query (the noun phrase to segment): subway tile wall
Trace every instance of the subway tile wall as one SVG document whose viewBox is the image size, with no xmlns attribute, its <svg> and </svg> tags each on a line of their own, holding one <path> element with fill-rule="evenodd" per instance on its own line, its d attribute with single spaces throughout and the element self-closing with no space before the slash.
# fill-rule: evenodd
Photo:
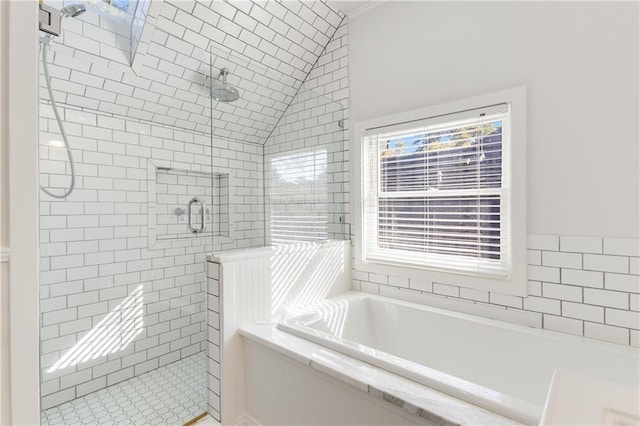
<svg viewBox="0 0 640 426">
<path fill-rule="evenodd" d="M 221 327 L 220 316 L 220 270 L 221 266 L 219 263 L 207 262 L 207 369 L 207 412 L 218 421 L 221 421 L 221 410 L 220 361 L 221 357 L 220 344 Z"/>
<path fill-rule="evenodd" d="M 431 282 L 416 281 L 405 278 L 370 273 L 353 268 L 353 285 L 355 289 L 411 301 L 538 328 L 542 328 L 623 345 L 640 346 L 640 240 L 602 237 L 591 237 L 552 235 L 528 235 L 528 297 L 519 297 Z"/>
<path fill-rule="evenodd" d="M 211 240 L 205 236 L 161 241 L 149 250 L 147 236 L 147 171 L 150 158 L 160 166 L 211 174 L 210 135 L 89 110 L 61 106 L 61 110 L 76 163 L 77 181 L 74 193 L 63 201 L 41 195 L 41 336 L 42 406 L 48 408 L 193 354 L 205 348 L 205 254 L 211 251 Z M 263 245 L 262 196 L 262 146 L 235 141 L 216 140 L 213 151 L 216 172 L 229 174 L 230 210 L 230 239 L 216 242 L 216 249 Z M 60 192 L 69 184 L 69 172 L 64 149 L 59 146 L 60 135 L 49 104 L 41 103 L 40 166 L 41 185 Z"/>
<path fill-rule="evenodd" d="M 320 1 L 307 2 L 297 1 L 276 2 L 226 1 L 201 2 L 180 0 L 146 1 L 138 3 L 148 7 L 145 26 L 141 33 L 138 20 L 132 28 L 111 17 L 99 15 L 93 7 L 76 18 L 63 20 L 63 33 L 51 46 L 52 77 L 57 93 L 68 105 L 93 108 L 98 110 L 209 133 L 212 116 L 214 120 L 213 132 L 216 136 L 259 144 L 263 144 L 288 106 L 344 17 L 343 13 Z M 223 66 L 230 70 L 228 81 L 239 88 L 242 98 L 232 104 L 214 104 L 213 112 L 204 82 L 211 72 L 209 51 L 213 53 L 214 78 Z M 138 42 L 132 70 L 130 65 L 131 41 Z M 58 8 L 63 2 L 59 0 L 45 0 Z M 68 5 L 76 0 L 63 0 Z"/>
<path fill-rule="evenodd" d="M 63 35 L 53 41 L 48 58 L 55 98 L 61 109 L 77 166 L 77 188 L 65 202 L 41 196 L 42 407 L 47 408 L 129 378 L 204 349 L 205 288 L 205 253 L 213 249 L 208 238 L 162 239 L 149 247 L 148 189 L 153 183 L 146 175 L 150 159 L 156 166 L 198 173 L 211 173 L 212 156 L 215 173 L 228 174 L 228 237 L 215 239 L 214 250 L 258 246 L 264 243 L 263 144 L 345 16 L 321 2 L 200 2 L 167 0 L 162 2 L 141 1 L 146 21 L 144 29 L 138 19 L 131 28 L 90 9 L 78 18 L 63 20 Z M 69 183 L 69 168 L 49 102 L 44 76 L 41 71 L 41 184 L 60 193 Z M 204 78 L 210 74 L 209 52 L 213 52 L 214 74 L 222 67 L 230 68 L 229 82 L 239 87 L 242 98 L 233 104 L 211 103 Z"/>
<path fill-rule="evenodd" d="M 267 243 L 282 243 L 288 240 L 343 239 L 348 235 L 348 154 L 348 57 L 347 23 L 345 19 L 340 25 L 265 144 L 265 211 L 267 226 Z"/>
</svg>

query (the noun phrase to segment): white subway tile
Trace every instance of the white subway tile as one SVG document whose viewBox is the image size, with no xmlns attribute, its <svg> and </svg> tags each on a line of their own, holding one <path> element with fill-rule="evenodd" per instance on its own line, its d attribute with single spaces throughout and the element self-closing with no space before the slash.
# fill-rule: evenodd
<svg viewBox="0 0 640 426">
<path fill-rule="evenodd" d="M 58 324 L 62 322 L 69 321 L 77 319 L 77 312 L 76 308 L 69 308 L 50 312 L 46 312 L 42 314 L 42 325 L 46 326 L 53 324 Z"/>
<path fill-rule="evenodd" d="M 439 294 L 447 296 L 458 297 L 460 296 L 460 288 L 456 286 L 444 284 L 437 283 L 433 283 L 433 293 Z"/>
<path fill-rule="evenodd" d="M 629 345 L 630 339 L 629 329 L 609 326 L 607 325 L 589 322 L 588 321 L 584 323 L 584 333 L 585 337 L 591 338 L 603 341 L 625 345 Z"/>
<path fill-rule="evenodd" d="M 467 299 L 479 301 L 487 303 L 489 302 L 489 292 L 481 290 L 461 287 L 460 290 L 460 298 Z"/>
<path fill-rule="evenodd" d="M 76 398 L 75 388 L 69 388 L 61 391 L 50 394 L 42 397 L 40 404 L 42 410 L 47 409 L 61 404 L 67 402 Z"/>
<path fill-rule="evenodd" d="M 67 335 L 90 330 L 92 327 L 92 322 L 90 318 L 84 318 L 78 320 L 61 323 L 59 326 L 61 335 Z"/>
<path fill-rule="evenodd" d="M 604 288 L 604 274 L 601 272 L 578 270 L 566 269 L 562 268 L 561 271 L 561 283 L 574 285 L 578 286 L 598 288 Z"/>
<path fill-rule="evenodd" d="M 564 300 L 578 302 L 582 302 L 583 294 L 583 289 L 579 287 L 575 286 L 558 284 L 552 283 L 542 283 L 542 296 L 546 298 Z"/>
<path fill-rule="evenodd" d="M 60 310 L 66 308 L 67 308 L 66 297 L 62 296 L 60 297 L 52 297 L 41 300 L 40 305 L 40 312 L 43 313 L 47 312 Z"/>
<path fill-rule="evenodd" d="M 577 253 L 552 252 L 546 251 L 542 251 L 542 265 L 547 266 L 568 268 L 575 269 L 582 269 L 582 255 Z"/>
<path fill-rule="evenodd" d="M 433 291 L 433 283 L 431 282 L 417 280 L 411 279 L 410 282 L 410 288 L 418 291 L 432 293 Z"/>
<path fill-rule="evenodd" d="M 584 253 L 603 254 L 603 247 L 602 238 L 598 237 L 590 237 L 568 236 L 560 236 L 560 250 L 564 252 Z"/>
<path fill-rule="evenodd" d="M 631 274 L 640 275 L 640 257 L 630 257 L 630 272 Z"/>
<path fill-rule="evenodd" d="M 66 388 L 74 386 L 89 381 L 92 377 L 92 373 L 90 369 L 82 370 L 74 373 L 63 375 L 65 376 L 60 377 L 60 385 L 62 388 Z"/>
<path fill-rule="evenodd" d="M 604 281 L 604 286 L 606 289 L 619 291 L 633 293 L 640 293 L 640 276 L 622 274 L 606 273 Z"/>
<path fill-rule="evenodd" d="M 595 305 L 619 308 L 624 309 L 629 309 L 629 294 L 622 292 L 586 288 L 588 289 L 584 289 L 584 303 Z"/>
<path fill-rule="evenodd" d="M 561 309 L 560 301 L 533 296 L 529 296 L 523 300 L 523 306 L 525 310 L 550 314 L 560 315 Z"/>
<path fill-rule="evenodd" d="M 542 296 L 542 283 L 538 281 L 528 281 L 527 288 L 527 294 L 530 296 Z"/>
<path fill-rule="evenodd" d="M 388 284 L 388 277 L 387 275 L 371 273 L 369 275 L 369 279 L 372 283 L 383 284 L 385 285 Z"/>
<path fill-rule="evenodd" d="M 393 276 L 389 276 L 388 279 L 388 284 L 396 287 L 400 287 L 409 288 L 409 280 L 408 278 Z"/>
<path fill-rule="evenodd" d="M 544 314 L 544 328 L 547 329 L 569 334 L 581 336 L 583 335 L 583 321 L 575 319 L 552 315 L 548 314 Z"/>
<path fill-rule="evenodd" d="M 81 384 L 76 387 L 76 391 L 77 397 L 83 396 L 96 391 L 105 387 L 106 387 L 106 377 L 103 376 L 93 380 Z"/>
<path fill-rule="evenodd" d="M 636 311 L 640 311 L 640 295 L 638 294 L 629 294 L 629 298 L 630 310 Z"/>
<path fill-rule="evenodd" d="M 514 307 L 514 308 L 523 309 L 523 297 L 514 296 L 492 292 L 490 294 L 490 303 L 493 304 Z"/>
<path fill-rule="evenodd" d="M 606 308 L 605 315 L 605 323 L 611 325 L 633 329 L 638 330 L 640 329 L 640 312 L 630 311 L 626 310 L 622 310 L 610 308 Z"/>
<path fill-rule="evenodd" d="M 379 288 L 381 287 L 377 284 L 366 281 L 361 281 L 361 291 L 368 293 L 377 294 L 379 293 Z"/>
<path fill-rule="evenodd" d="M 636 239 L 616 238 L 604 238 L 604 253 L 612 255 L 633 256 L 640 256 L 640 240 Z"/>
<path fill-rule="evenodd" d="M 600 306 L 594 306 L 577 303 L 562 301 L 562 316 L 571 318 L 580 319 L 587 321 L 603 323 L 604 321 L 604 308 Z"/>
<path fill-rule="evenodd" d="M 560 282 L 560 269 L 556 267 L 538 266 L 528 265 L 528 279 L 536 281 L 555 282 L 555 283 Z"/>
<path fill-rule="evenodd" d="M 585 254 L 583 257 L 583 268 L 588 270 L 608 272 L 627 273 L 629 272 L 629 260 L 627 257 L 619 256 Z"/>
</svg>

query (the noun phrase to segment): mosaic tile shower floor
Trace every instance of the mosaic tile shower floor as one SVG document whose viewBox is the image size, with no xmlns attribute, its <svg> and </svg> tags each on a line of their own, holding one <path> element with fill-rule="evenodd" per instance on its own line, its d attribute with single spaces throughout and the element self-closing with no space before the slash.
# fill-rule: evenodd
<svg viewBox="0 0 640 426">
<path fill-rule="evenodd" d="M 206 376 L 205 351 L 123 382 L 41 412 L 41 422 L 42 426 L 67 425 L 181 425 L 206 411 L 206 389 L 205 384 Z"/>
</svg>

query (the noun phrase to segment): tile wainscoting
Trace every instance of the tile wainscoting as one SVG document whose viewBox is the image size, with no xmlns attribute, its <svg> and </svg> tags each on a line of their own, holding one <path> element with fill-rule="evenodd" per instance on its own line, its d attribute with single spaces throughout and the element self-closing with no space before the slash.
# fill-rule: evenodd
<svg viewBox="0 0 640 426">
<path fill-rule="evenodd" d="M 528 238 L 528 297 L 521 297 L 431 282 L 416 281 L 406 278 L 365 272 L 354 268 L 353 273 L 353 288 L 362 291 L 524 325 L 551 330 L 624 345 L 640 346 L 640 240 L 602 237 L 587 237 L 531 234 Z"/>
</svg>

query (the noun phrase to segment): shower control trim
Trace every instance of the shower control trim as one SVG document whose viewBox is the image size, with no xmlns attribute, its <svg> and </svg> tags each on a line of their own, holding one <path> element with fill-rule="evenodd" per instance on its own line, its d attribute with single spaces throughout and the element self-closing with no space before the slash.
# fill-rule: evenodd
<svg viewBox="0 0 640 426">
<path fill-rule="evenodd" d="M 188 227 L 189 231 L 193 234 L 200 234 L 205 232 L 206 226 L 206 205 L 203 200 L 196 196 L 189 201 L 187 208 L 188 222 Z M 194 204 L 200 204 L 200 218 L 201 220 L 199 228 L 193 228 L 193 214 L 192 210 Z"/>
<path fill-rule="evenodd" d="M 48 5 L 40 3 L 39 8 L 39 30 L 46 32 L 55 36 L 59 36 L 60 34 L 61 15 L 59 10 Z"/>
</svg>

